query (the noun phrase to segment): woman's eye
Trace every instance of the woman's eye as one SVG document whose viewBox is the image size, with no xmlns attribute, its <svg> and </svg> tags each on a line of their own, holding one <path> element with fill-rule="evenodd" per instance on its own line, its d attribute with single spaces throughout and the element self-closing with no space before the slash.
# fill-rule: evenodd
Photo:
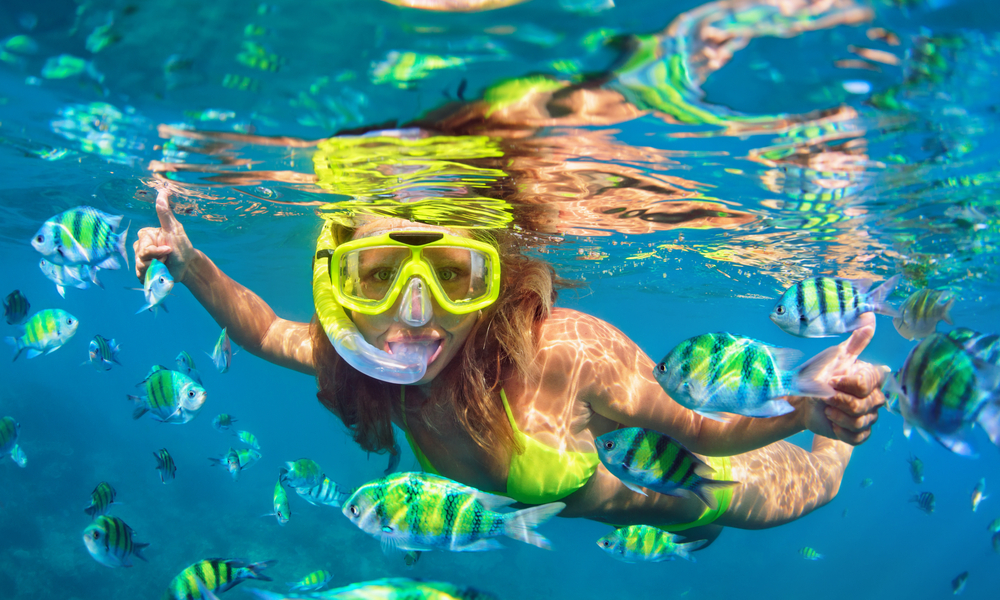
<svg viewBox="0 0 1000 600">
<path fill-rule="evenodd" d="M 443 282 L 452 281 L 457 277 L 457 273 L 450 269 L 441 269 L 438 273 L 438 279 Z"/>
<path fill-rule="evenodd" d="M 392 271 L 388 269 L 382 269 L 375 272 L 374 275 L 374 279 L 381 282 L 389 281 L 392 275 Z"/>
</svg>

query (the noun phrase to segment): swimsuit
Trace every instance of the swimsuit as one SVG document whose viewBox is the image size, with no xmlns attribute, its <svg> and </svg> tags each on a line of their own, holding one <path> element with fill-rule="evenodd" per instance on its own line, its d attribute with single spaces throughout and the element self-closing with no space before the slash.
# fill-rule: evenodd
<svg viewBox="0 0 1000 600">
<path fill-rule="evenodd" d="M 559 500 L 583 486 L 595 472 L 600 461 L 596 452 L 579 452 L 558 450 L 529 437 L 518 429 L 504 391 L 500 390 L 500 395 L 509 421 L 518 442 L 524 450 L 521 454 L 512 453 L 505 495 L 523 504 L 542 504 Z M 685 524 L 671 525 L 660 529 L 672 532 L 709 524 L 725 513 L 732 499 L 732 489 L 728 487 L 715 492 L 718 503 L 717 509 L 713 510 L 707 508 L 696 521 Z M 405 398 L 405 386 L 401 386 L 401 405 L 405 436 L 413 452 L 424 471 L 439 475 L 412 437 L 406 425 Z M 730 457 L 703 457 L 714 470 L 721 480 L 730 480 Z"/>
</svg>

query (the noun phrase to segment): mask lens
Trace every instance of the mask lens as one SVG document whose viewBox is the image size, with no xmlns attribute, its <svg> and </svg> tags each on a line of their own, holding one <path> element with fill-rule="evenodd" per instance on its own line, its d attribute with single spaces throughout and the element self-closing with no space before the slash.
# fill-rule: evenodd
<svg viewBox="0 0 1000 600">
<path fill-rule="evenodd" d="M 440 287 L 451 301 L 459 305 L 483 298 L 489 293 L 489 269 L 490 263 L 488 257 L 476 250 L 458 247 L 437 246 L 424 249 L 422 254 L 425 261 L 431 269 Z"/>
<path fill-rule="evenodd" d="M 362 302 L 378 302 L 385 298 L 390 292 L 402 266 L 411 256 L 410 249 L 390 246 L 382 246 L 360 249 L 344 254 L 341 259 L 339 267 L 340 271 L 341 292 L 346 296 Z"/>
</svg>

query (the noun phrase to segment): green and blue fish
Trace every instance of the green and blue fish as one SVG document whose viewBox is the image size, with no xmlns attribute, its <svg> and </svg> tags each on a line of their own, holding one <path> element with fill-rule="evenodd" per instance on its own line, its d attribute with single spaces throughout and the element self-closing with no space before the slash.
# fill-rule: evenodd
<svg viewBox="0 0 1000 600">
<path fill-rule="evenodd" d="M 715 493 L 735 486 L 739 482 L 710 479 L 715 470 L 671 437 L 649 429 L 631 427 L 613 431 L 597 437 L 595 443 L 599 458 L 606 468 L 631 490 L 645 496 L 644 488 L 663 494 L 680 497 L 692 494 L 713 510 L 719 505 Z"/>
<path fill-rule="evenodd" d="M 288 582 L 289 587 L 289 591 L 294 591 L 313 592 L 318 591 L 325 587 L 332 580 L 333 574 L 324 568 L 310 573 L 296 582 Z"/>
<path fill-rule="evenodd" d="M 983 334 L 967 328 L 959 327 L 947 333 L 947 337 L 958 343 L 968 352 L 977 358 L 993 365 L 1000 365 L 1000 334 Z"/>
<path fill-rule="evenodd" d="M 804 559 L 813 561 L 820 560 L 824 558 L 824 556 L 811 547 L 804 547 L 799 550 L 799 553 Z"/>
<path fill-rule="evenodd" d="M 113 364 L 121 365 L 117 357 L 120 350 L 119 344 L 113 339 L 107 339 L 97 333 L 90 343 L 89 348 L 89 360 L 82 364 L 92 364 L 97 371 L 107 371 L 111 369 Z"/>
<path fill-rule="evenodd" d="M 169 312 L 163 302 L 174 286 L 174 281 L 166 266 L 157 259 L 153 259 L 146 271 L 143 290 L 147 303 L 138 310 L 136 314 L 148 310 L 155 313 L 158 308 L 162 308 L 164 311 Z"/>
<path fill-rule="evenodd" d="M 93 558 L 103 565 L 110 567 L 132 567 L 132 556 L 145 560 L 141 552 L 149 543 L 141 543 L 133 541 L 133 531 L 125 522 L 115 516 L 99 515 L 84 531 L 83 538 L 85 545 Z"/>
<path fill-rule="evenodd" d="M 143 387 L 147 395 L 141 396 L 128 395 L 128 399 L 134 402 L 133 419 L 138 419 L 148 411 L 155 420 L 166 423 L 180 424 L 187 423 L 195 417 L 203 406 L 207 397 L 206 390 L 189 377 L 176 371 L 169 370 L 159 365 L 155 365 L 145 379 L 137 385 Z"/>
<path fill-rule="evenodd" d="M 111 484 L 105 482 L 101 482 L 92 490 L 90 504 L 84 509 L 87 514 L 94 518 L 108 514 L 110 507 L 114 502 L 116 495 L 116 491 Z"/>
<path fill-rule="evenodd" d="M 924 492 L 912 495 L 909 501 L 915 503 L 917 508 L 928 515 L 932 514 L 935 510 L 936 506 L 936 500 L 934 494 L 930 492 Z"/>
<path fill-rule="evenodd" d="M 254 465 L 262 457 L 261 453 L 251 449 L 236 449 L 230 448 L 229 451 L 220 458 L 209 457 L 210 461 L 226 468 L 230 473 L 234 481 L 238 480 L 240 473 L 244 470 Z"/>
<path fill-rule="evenodd" d="M 287 467 L 280 468 L 280 472 L 279 479 L 288 486 L 294 488 L 309 488 L 320 484 L 324 478 L 324 474 L 318 463 L 309 458 L 305 458 L 294 461 L 286 462 Z"/>
<path fill-rule="evenodd" d="M 223 328 L 212 354 L 209 355 L 220 373 L 226 373 L 230 367 L 232 358 L 231 345 L 227 333 L 227 328 Z"/>
<path fill-rule="evenodd" d="M 237 420 L 227 413 L 222 413 L 213 418 L 213 427 L 219 431 L 225 431 L 230 429 Z"/>
<path fill-rule="evenodd" d="M 707 418 L 725 420 L 719 413 L 733 413 L 753 417 L 771 417 L 791 413 L 794 409 L 783 397 L 794 395 L 805 395 L 825 398 L 834 396 L 834 390 L 820 378 L 825 367 L 837 357 L 838 348 L 829 348 L 798 367 L 794 367 L 799 355 L 797 351 L 769 346 L 751 338 L 724 333 L 712 333 L 696 336 L 678 344 L 654 368 L 653 376 L 673 400 Z"/>
<path fill-rule="evenodd" d="M 908 460 L 911 477 L 914 482 L 918 484 L 923 483 L 924 479 L 924 464 L 921 459 L 912 454 Z"/>
<path fill-rule="evenodd" d="M 270 560 L 252 563 L 237 559 L 209 558 L 193 563 L 180 572 L 170 583 L 162 598 L 166 600 L 190 600 L 211 599 L 211 594 L 225 592 L 246 579 L 253 579 L 264 581 L 273 580 L 260 572 L 274 564 L 277 560 Z M 210 594 L 203 594 L 198 586 L 202 586 Z"/>
<path fill-rule="evenodd" d="M 968 570 L 960 574 L 953 579 L 951 583 L 953 595 L 961 594 L 966 586 L 968 579 L 969 575 Z"/>
<path fill-rule="evenodd" d="M 986 485 L 985 478 L 981 478 L 974 487 L 971 496 L 971 503 L 972 511 L 976 512 L 980 503 L 989 497 L 985 493 L 985 487 Z"/>
<path fill-rule="evenodd" d="M 116 234 L 122 215 L 110 215 L 88 206 L 79 206 L 59 214 L 45 222 L 32 239 L 32 246 L 51 263 L 58 265 L 85 265 L 107 269 L 117 269 L 121 266 L 115 255 L 120 254 L 128 267 L 126 247 L 127 230 Z"/>
<path fill-rule="evenodd" d="M 548 549 L 550 542 L 534 529 L 566 508 L 564 503 L 554 502 L 507 513 L 495 512 L 514 503 L 513 499 L 485 493 L 443 477 L 426 473 L 407 472 L 394 474 L 362 485 L 343 504 L 343 513 L 361 530 L 380 540 L 384 549 L 415 550 L 485 551 L 503 547 L 494 537 L 505 536 Z"/>
<path fill-rule="evenodd" d="M 162 448 L 152 454 L 157 462 L 155 469 L 159 471 L 162 483 L 166 484 L 170 480 L 175 480 L 176 466 L 174 460 L 166 448 Z"/>
<path fill-rule="evenodd" d="M 234 433 L 239 440 L 245 444 L 255 449 L 260 449 L 259 443 L 256 437 L 251 432 L 243 430 L 239 430 Z"/>
<path fill-rule="evenodd" d="M 290 519 L 290 509 L 287 494 L 279 479 L 276 483 L 273 498 L 273 512 L 261 516 L 275 516 L 280 526 L 285 525 Z"/>
<path fill-rule="evenodd" d="M 784 292 L 770 314 L 771 320 L 786 332 L 799 337 L 827 337 L 855 330 L 860 326 L 860 316 L 869 311 L 898 318 L 899 312 L 887 303 L 887 299 L 897 284 L 899 278 L 897 274 L 875 289 L 869 292 L 872 282 L 868 280 L 853 280 L 829 277 L 810 278 L 796 284 Z"/>
<path fill-rule="evenodd" d="M 6 416 L 0 419 L 0 460 L 9 455 L 20 467 L 25 468 L 27 459 L 23 451 L 17 443 L 20 426 L 12 417 Z"/>
<path fill-rule="evenodd" d="M 64 299 L 66 287 L 73 287 L 79 289 L 88 289 L 91 284 L 104 288 L 97 276 L 99 269 L 88 265 L 61 265 L 52 263 L 43 258 L 39 263 L 39 268 L 46 277 L 56 285 L 56 290 Z"/>
<path fill-rule="evenodd" d="M 5 338 L 6 342 L 14 347 L 15 352 L 13 360 L 17 360 L 21 353 L 26 350 L 28 359 L 44 354 L 49 354 L 57 350 L 75 335 L 79 322 L 73 315 L 61 309 L 45 309 L 34 314 L 24 324 L 24 334 L 19 338 L 9 336 Z"/>
<path fill-rule="evenodd" d="M 689 553 L 705 545 L 703 541 L 680 543 L 681 537 L 648 525 L 633 525 L 619 528 L 596 541 L 598 546 L 614 558 L 627 563 L 672 561 L 678 557 L 695 563 L 695 559 Z"/>
<path fill-rule="evenodd" d="M 176 370 L 187 375 L 199 384 L 202 384 L 201 378 L 197 370 L 193 359 L 187 351 L 181 351 L 175 359 L 175 361 L 177 368 Z"/>
<path fill-rule="evenodd" d="M 924 338 L 935 332 L 937 323 L 942 320 L 949 324 L 953 324 L 950 313 L 955 300 L 953 292 L 934 290 L 925 288 L 912 293 L 899 309 L 899 316 L 893 319 L 893 323 L 898 333 L 907 339 L 911 340 Z"/>
<path fill-rule="evenodd" d="M 4 309 L 4 317 L 7 323 L 11 325 L 18 325 L 23 324 L 27 317 L 28 312 L 30 308 L 30 303 L 21 291 L 16 289 L 7 295 L 3 303 Z"/>
<path fill-rule="evenodd" d="M 297 494 L 308 502 L 314 505 L 323 505 L 335 507 L 341 507 L 346 499 L 351 495 L 351 490 L 343 488 L 328 478 L 324 476 L 322 481 L 315 486 L 294 488 Z"/>
<path fill-rule="evenodd" d="M 927 438 L 932 438 L 955 453 L 966 456 L 975 456 L 976 452 L 971 439 L 972 424 L 978 423 L 987 433 L 994 444 L 1000 445 L 1000 403 L 996 391 L 1000 381 L 1000 366 L 989 364 L 975 357 L 953 340 L 944 335 L 935 333 L 921 341 L 908 355 L 901 370 L 887 379 L 886 389 L 896 394 L 898 399 L 889 408 L 904 418 L 904 434 L 908 436 L 914 428 Z"/>
</svg>

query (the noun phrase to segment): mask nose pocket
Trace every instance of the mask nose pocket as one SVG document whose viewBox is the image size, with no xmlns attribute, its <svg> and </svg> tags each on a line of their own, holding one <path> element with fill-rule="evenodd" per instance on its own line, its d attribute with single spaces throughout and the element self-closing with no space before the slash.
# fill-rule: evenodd
<svg viewBox="0 0 1000 600">
<path fill-rule="evenodd" d="M 433 314 L 433 308 L 429 293 L 420 277 L 412 277 L 408 283 L 404 292 L 397 316 L 398 320 L 411 327 L 420 327 L 429 322 Z"/>
</svg>

